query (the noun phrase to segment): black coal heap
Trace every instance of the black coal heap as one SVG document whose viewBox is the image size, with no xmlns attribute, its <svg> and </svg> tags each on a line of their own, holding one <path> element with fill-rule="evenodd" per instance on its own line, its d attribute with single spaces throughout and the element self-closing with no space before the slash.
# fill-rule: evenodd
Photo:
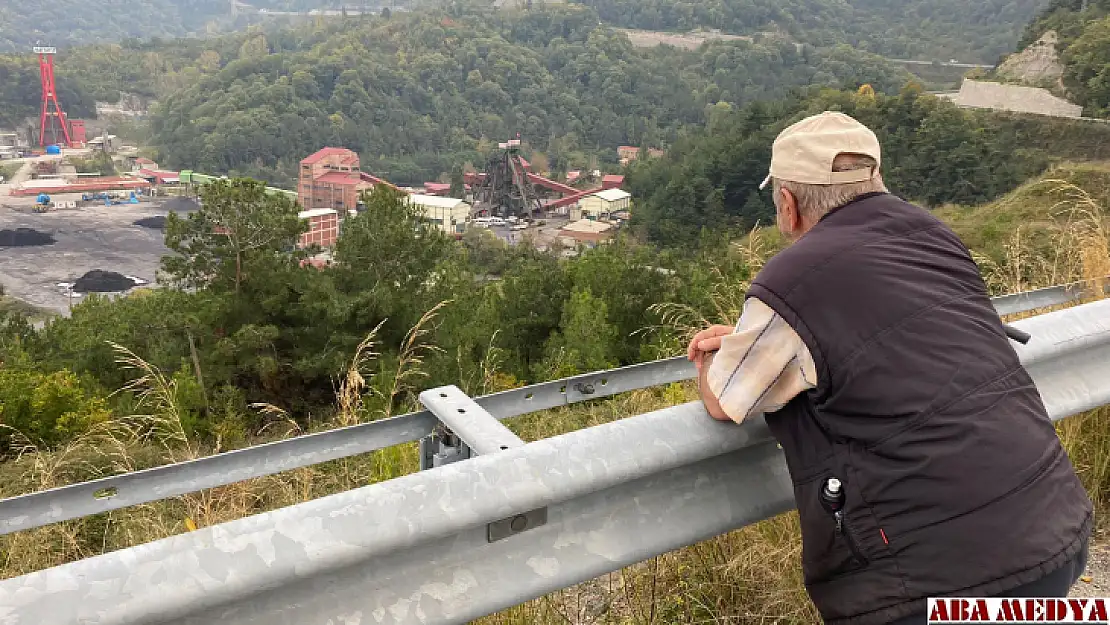
<svg viewBox="0 0 1110 625">
<path fill-rule="evenodd" d="M 29 228 L 18 228 L 14 230 L 5 229 L 0 231 L 0 247 L 16 247 L 39 246 L 50 245 L 56 242 L 52 235 Z"/>
<path fill-rule="evenodd" d="M 75 282 L 73 288 L 74 292 L 87 293 L 93 292 L 100 293 L 125 291 L 136 286 L 133 280 L 119 273 L 100 270 L 92 270 L 85 274 Z"/>
</svg>

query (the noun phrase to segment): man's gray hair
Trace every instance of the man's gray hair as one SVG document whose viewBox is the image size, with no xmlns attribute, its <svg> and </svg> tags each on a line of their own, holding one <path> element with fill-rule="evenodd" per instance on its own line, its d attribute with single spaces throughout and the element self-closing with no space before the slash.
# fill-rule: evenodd
<svg viewBox="0 0 1110 625">
<path fill-rule="evenodd" d="M 787 189 L 795 196 L 801 214 L 815 222 L 831 211 L 847 204 L 862 195 L 875 192 L 888 192 L 880 173 L 876 171 L 871 179 L 863 182 L 832 185 L 814 185 L 773 179 L 773 200 L 777 208 L 781 197 L 780 189 Z M 838 155 L 833 161 L 833 171 L 837 172 L 876 168 L 877 162 L 869 156 L 847 153 Z"/>
</svg>

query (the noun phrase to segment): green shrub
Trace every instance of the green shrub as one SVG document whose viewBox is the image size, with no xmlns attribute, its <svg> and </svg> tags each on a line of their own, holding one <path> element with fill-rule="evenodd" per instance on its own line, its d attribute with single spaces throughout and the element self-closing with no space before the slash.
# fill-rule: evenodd
<svg viewBox="0 0 1110 625">
<path fill-rule="evenodd" d="M 82 385 L 77 375 L 65 369 L 49 373 L 20 368 L 0 367 L 0 423 L 8 427 L 0 436 L 0 452 L 7 453 L 13 443 L 13 433 L 8 428 L 21 434 L 37 446 L 51 448 L 89 431 L 93 427 L 110 419 L 111 413 L 104 398 L 89 393 Z"/>
</svg>

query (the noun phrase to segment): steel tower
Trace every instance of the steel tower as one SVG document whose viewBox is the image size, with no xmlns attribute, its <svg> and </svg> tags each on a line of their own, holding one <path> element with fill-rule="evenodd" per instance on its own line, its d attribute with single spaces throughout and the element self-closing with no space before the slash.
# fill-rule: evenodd
<svg viewBox="0 0 1110 625">
<path fill-rule="evenodd" d="M 58 99 L 54 74 L 54 63 L 53 58 L 57 51 L 55 47 L 40 47 L 36 46 L 33 51 L 39 55 L 40 67 L 40 75 L 42 90 L 40 128 L 40 146 L 47 146 L 47 128 L 49 124 L 52 137 L 51 145 L 59 143 L 59 125 L 67 147 L 73 147 L 69 129 L 69 124 L 64 111 Z"/>
</svg>

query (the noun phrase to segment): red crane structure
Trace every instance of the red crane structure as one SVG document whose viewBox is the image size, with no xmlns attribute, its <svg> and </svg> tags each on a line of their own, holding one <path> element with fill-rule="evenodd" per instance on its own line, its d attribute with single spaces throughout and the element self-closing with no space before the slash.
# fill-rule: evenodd
<svg viewBox="0 0 1110 625">
<path fill-rule="evenodd" d="M 58 99 L 54 74 L 54 62 L 53 58 L 57 51 L 55 47 L 40 47 L 36 46 L 33 51 L 39 55 L 40 69 L 40 76 L 42 88 L 40 128 L 40 146 L 47 146 L 47 133 L 48 121 L 53 139 L 52 144 L 58 144 L 58 127 L 60 126 L 66 147 L 74 147 L 69 128 L 69 123 Z"/>
</svg>

